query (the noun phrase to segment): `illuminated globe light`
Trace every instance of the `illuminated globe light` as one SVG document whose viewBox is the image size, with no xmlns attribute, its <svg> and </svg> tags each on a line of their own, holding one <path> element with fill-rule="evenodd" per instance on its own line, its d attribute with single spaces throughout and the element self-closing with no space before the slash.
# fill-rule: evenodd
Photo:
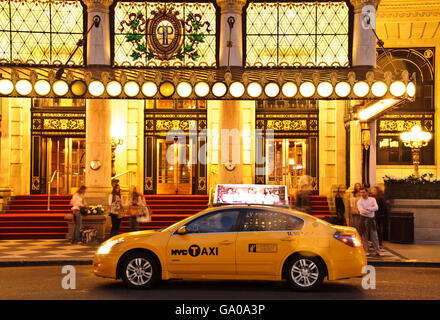
<svg viewBox="0 0 440 320">
<path fill-rule="evenodd" d="M 175 87 L 174 86 L 171 82 L 167 81 L 161 84 L 159 90 L 161 95 L 165 97 L 169 97 L 173 95 L 175 91 Z"/>
<path fill-rule="evenodd" d="M 407 86 L 406 91 L 409 97 L 414 97 L 416 93 L 416 87 L 414 83 L 413 82 L 409 82 Z"/>
<path fill-rule="evenodd" d="M 248 84 L 247 91 L 248 95 L 254 98 L 255 98 L 261 95 L 263 90 L 261 85 L 259 83 L 255 82 Z"/>
<path fill-rule="evenodd" d="M 132 97 L 133 97 L 137 96 L 140 91 L 139 85 L 137 82 L 133 81 L 129 81 L 125 84 L 124 88 L 124 92 L 127 96 Z"/>
<path fill-rule="evenodd" d="M 81 80 L 76 80 L 72 82 L 70 86 L 70 89 L 73 95 L 77 97 L 82 96 L 87 92 L 87 86 L 85 82 Z"/>
<path fill-rule="evenodd" d="M 176 89 L 179 96 L 183 98 L 186 98 L 190 96 L 192 92 L 192 85 L 187 82 L 182 82 L 178 84 Z"/>
<path fill-rule="evenodd" d="M 279 85 L 275 83 L 268 83 L 265 87 L 264 89 L 265 93 L 267 96 L 272 98 L 277 96 L 279 94 L 280 90 Z"/>
<path fill-rule="evenodd" d="M 245 88 L 243 84 L 239 82 L 233 82 L 230 86 L 229 91 L 232 96 L 236 98 L 237 98 L 241 97 L 244 93 L 245 92 Z"/>
<path fill-rule="evenodd" d="M 390 92 L 392 95 L 400 97 L 401 96 L 405 93 L 406 89 L 405 84 L 401 81 L 394 81 L 390 86 Z"/>
<path fill-rule="evenodd" d="M 404 132 L 401 134 L 401 138 L 405 145 L 405 146 L 413 148 L 420 148 L 427 145 L 429 141 L 432 137 L 432 134 L 428 132 L 422 132 L 420 126 L 413 126 L 410 132 Z"/>
<path fill-rule="evenodd" d="M 383 97 L 386 93 L 388 89 L 386 84 L 384 82 L 380 81 L 376 82 L 372 85 L 371 90 L 374 96 L 379 97 Z"/>
<path fill-rule="evenodd" d="M 106 89 L 106 91 L 108 95 L 112 97 L 116 97 L 120 95 L 122 92 L 122 85 L 117 81 L 111 81 L 107 84 Z"/>
<path fill-rule="evenodd" d="M 26 80 L 20 80 L 16 82 L 16 90 L 19 94 L 23 96 L 28 95 L 32 92 L 32 85 L 30 81 Z"/>
<path fill-rule="evenodd" d="M 345 82 L 339 82 L 335 87 L 335 92 L 337 96 L 342 97 L 347 97 L 351 92 L 351 87 L 349 83 Z"/>
<path fill-rule="evenodd" d="M 11 94 L 14 88 L 12 81 L 8 79 L 1 79 L 0 82 L 0 94 L 3 95 L 7 95 Z"/>
<path fill-rule="evenodd" d="M 155 83 L 151 81 L 146 81 L 142 86 L 142 93 L 147 97 L 152 97 L 156 95 L 158 90 L 158 89 Z"/>
<path fill-rule="evenodd" d="M 68 84 L 63 80 L 57 80 L 57 81 L 53 83 L 53 92 L 58 96 L 63 96 L 67 94 L 69 89 Z"/>
<path fill-rule="evenodd" d="M 299 89 L 302 96 L 305 97 L 310 97 L 314 95 L 316 90 L 316 89 L 313 83 L 309 82 L 303 82 L 305 83 L 301 84 Z"/>
<path fill-rule="evenodd" d="M 227 90 L 227 89 L 226 85 L 222 82 L 216 82 L 212 87 L 212 92 L 214 96 L 218 97 L 222 97 L 226 94 Z"/>
<path fill-rule="evenodd" d="M 93 96 L 98 97 L 102 95 L 104 93 L 105 89 L 104 85 L 102 82 L 98 81 L 91 81 L 88 87 L 89 93 Z"/>
<path fill-rule="evenodd" d="M 286 82 L 282 87 L 282 92 L 284 96 L 290 98 L 296 95 L 298 89 L 296 84 L 292 82 Z"/>
<path fill-rule="evenodd" d="M 209 93 L 210 88 L 208 83 L 204 82 L 200 82 L 196 84 L 194 88 L 195 94 L 199 97 L 204 97 L 208 95 Z"/>
<path fill-rule="evenodd" d="M 331 83 L 327 82 L 323 82 L 318 85 L 317 90 L 318 94 L 322 97 L 329 97 L 333 92 L 333 87 Z"/>
<path fill-rule="evenodd" d="M 45 96 L 49 94 L 51 89 L 50 83 L 46 80 L 39 80 L 35 82 L 34 88 L 35 92 L 39 95 L 41 96 Z"/>
<path fill-rule="evenodd" d="M 354 85 L 353 90 L 354 94 L 358 97 L 364 97 L 368 94 L 369 90 L 369 86 L 367 82 L 363 81 L 359 81 Z"/>
</svg>

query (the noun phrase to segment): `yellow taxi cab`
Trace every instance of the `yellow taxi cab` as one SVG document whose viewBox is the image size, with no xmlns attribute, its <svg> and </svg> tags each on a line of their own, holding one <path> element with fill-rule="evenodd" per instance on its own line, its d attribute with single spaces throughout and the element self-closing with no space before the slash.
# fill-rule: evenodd
<svg viewBox="0 0 440 320">
<path fill-rule="evenodd" d="M 294 289 L 309 290 L 318 287 L 326 276 L 330 280 L 362 276 L 362 269 L 366 264 L 366 258 L 359 235 L 355 228 L 333 225 L 303 212 L 282 207 L 269 205 L 229 204 L 206 209 L 163 230 L 130 232 L 113 237 L 103 243 L 96 251 L 93 262 L 93 272 L 98 276 L 122 280 L 131 288 L 150 288 L 160 280 L 185 279 L 287 280 Z"/>
</svg>

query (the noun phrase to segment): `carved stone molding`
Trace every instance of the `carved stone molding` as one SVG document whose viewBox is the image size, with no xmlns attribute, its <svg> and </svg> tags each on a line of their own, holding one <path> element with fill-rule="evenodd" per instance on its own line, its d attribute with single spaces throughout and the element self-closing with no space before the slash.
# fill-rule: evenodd
<svg viewBox="0 0 440 320">
<path fill-rule="evenodd" d="M 377 8 L 381 0 L 350 0 L 350 1 L 354 8 L 355 12 L 359 12 L 365 5 L 372 5 L 376 8 Z"/>
<path fill-rule="evenodd" d="M 114 1 L 112 0 L 84 0 L 85 5 L 86 4 L 88 12 L 96 12 L 109 13 L 109 8 Z"/>
<path fill-rule="evenodd" d="M 242 9 L 246 4 L 246 0 L 216 0 L 217 4 L 221 9 L 221 13 L 235 13 L 240 14 L 242 13 Z"/>
</svg>

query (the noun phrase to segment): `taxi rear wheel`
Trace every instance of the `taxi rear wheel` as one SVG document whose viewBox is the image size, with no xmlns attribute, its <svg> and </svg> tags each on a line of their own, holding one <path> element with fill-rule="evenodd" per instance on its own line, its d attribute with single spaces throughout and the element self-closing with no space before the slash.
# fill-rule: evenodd
<svg viewBox="0 0 440 320">
<path fill-rule="evenodd" d="M 132 288 L 141 289 L 146 289 L 151 287 L 158 282 L 160 274 L 158 265 L 156 261 L 152 256 L 147 253 L 134 253 L 128 256 L 124 261 L 122 267 L 122 278 L 125 284 Z"/>
<path fill-rule="evenodd" d="M 316 288 L 322 284 L 325 274 L 325 269 L 323 266 L 321 261 L 316 257 L 311 256 L 309 257 L 301 256 L 297 256 L 289 260 L 286 270 L 286 277 L 289 283 L 294 289 L 304 291 L 312 290 Z"/>
</svg>

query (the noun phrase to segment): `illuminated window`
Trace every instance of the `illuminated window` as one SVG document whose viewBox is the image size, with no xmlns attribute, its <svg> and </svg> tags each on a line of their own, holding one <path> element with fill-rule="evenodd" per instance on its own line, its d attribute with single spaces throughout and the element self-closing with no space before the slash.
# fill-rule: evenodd
<svg viewBox="0 0 440 320">
<path fill-rule="evenodd" d="M 29 1 L 0 1 L 0 63 L 45 64 L 65 64 L 71 54 L 75 50 L 77 42 L 82 38 L 84 21 L 83 16 L 84 9 L 80 1 L 70 1 L 66 0 L 60 1 Z M 79 48 L 70 61 L 74 65 L 84 65 L 84 48 Z"/>
<path fill-rule="evenodd" d="M 301 2 L 271 3 L 251 2 L 248 7 L 246 13 L 246 66 L 250 67 L 257 66 L 286 66 L 301 67 L 305 66 L 314 67 L 335 67 L 348 66 L 349 62 L 348 56 L 349 38 L 349 10 L 345 2 Z"/>
<path fill-rule="evenodd" d="M 114 8 L 114 39 L 113 43 L 114 49 L 114 55 L 113 64 L 119 66 L 147 66 L 151 67 L 160 66 L 171 66 L 175 67 L 184 66 L 197 66 L 201 67 L 216 66 L 216 10 L 214 4 L 210 2 L 194 2 L 190 3 L 178 2 L 171 2 L 172 9 L 179 12 L 176 18 L 187 20 L 188 14 L 201 15 L 196 17 L 202 23 L 209 23 L 210 32 L 207 34 L 205 26 L 201 31 L 204 37 L 203 42 L 197 44 L 197 50 L 200 57 L 194 60 L 187 57 L 180 59 L 163 60 L 155 58 L 148 59 L 145 57 L 135 60 L 131 56 L 136 47 L 133 43 L 125 41 L 130 30 L 124 22 L 130 22 L 130 15 L 142 13 L 144 19 L 151 19 L 153 16 L 152 12 L 166 6 L 166 2 L 130 2 L 118 1 Z M 190 43 L 188 33 L 186 31 L 183 42 L 185 46 Z M 146 29 L 144 21 L 141 28 L 144 33 Z M 147 42 L 147 50 L 151 49 Z"/>
</svg>

